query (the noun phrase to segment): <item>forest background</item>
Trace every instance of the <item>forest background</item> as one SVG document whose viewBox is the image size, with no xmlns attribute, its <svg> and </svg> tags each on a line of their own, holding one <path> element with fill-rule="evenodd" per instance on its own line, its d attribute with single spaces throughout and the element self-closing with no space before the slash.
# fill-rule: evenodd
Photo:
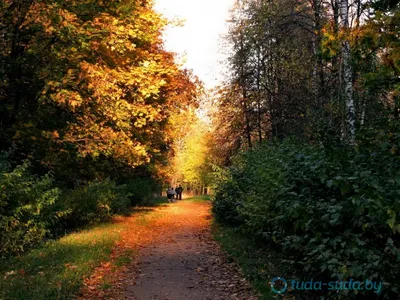
<svg viewBox="0 0 400 300">
<path fill-rule="evenodd" d="M 44 241 L 85 225 L 102 221 L 150 198 L 167 184 L 186 183 L 185 187 L 199 190 L 213 182 L 215 186 L 214 211 L 217 220 L 260 242 L 262 247 L 276 250 L 284 255 L 285 268 L 299 278 L 382 280 L 385 288 L 380 297 L 390 299 L 399 293 L 400 231 L 400 168 L 399 99 L 400 95 L 399 4 L 396 0 L 361 1 L 331 0 L 238 1 L 233 9 L 225 47 L 229 57 L 226 81 L 212 92 L 205 94 L 200 82 L 190 71 L 181 69 L 174 60 L 174 55 L 163 48 L 162 31 L 168 22 L 154 12 L 152 2 L 145 0 L 101 1 L 48 0 L 2 0 L 0 4 L 0 190 L 0 256 L 7 257 L 22 253 Z M 367 297 L 362 293 L 343 297 Z"/>
<path fill-rule="evenodd" d="M 283 276 L 306 282 L 312 278 L 323 282 L 367 279 L 383 283 L 383 291 L 378 295 L 366 292 L 345 292 L 323 291 L 311 293 L 292 291 L 296 299 L 397 299 L 399 293 L 400 237 L 400 163 L 399 159 L 400 43 L 400 18 L 399 1 L 299 0 L 261 1 L 237 1 L 230 22 L 230 31 L 226 38 L 230 58 L 227 79 L 214 96 L 213 140 L 212 151 L 216 165 L 221 166 L 214 202 L 214 213 L 220 222 L 258 243 L 256 248 L 242 249 L 248 265 L 254 265 L 252 276 L 260 282 L 269 282 L 273 276 Z M 263 251 L 276 256 L 265 256 L 264 263 L 256 263 Z M 270 274 L 275 267 L 278 273 Z M 250 254 L 252 249 L 260 254 Z"/>
<path fill-rule="evenodd" d="M 186 183 L 185 188 L 200 189 L 201 181 L 195 169 L 199 164 L 189 157 L 203 158 L 186 152 L 203 153 L 195 149 L 179 153 L 179 159 L 187 164 L 179 166 L 180 174 L 176 173 L 172 161 L 197 122 L 198 97 L 202 92 L 202 84 L 190 71 L 182 69 L 174 60 L 174 54 L 166 51 L 163 46 L 162 33 L 168 22 L 154 11 L 152 1 L 10 1 L 0 1 L 0 173 L 0 256 L 5 257 L 25 252 L 33 246 L 82 226 L 107 220 L 115 213 L 124 213 L 131 206 L 143 203 L 161 192 L 168 183 Z M 194 135 L 188 143 L 195 148 L 198 138 Z"/>
</svg>

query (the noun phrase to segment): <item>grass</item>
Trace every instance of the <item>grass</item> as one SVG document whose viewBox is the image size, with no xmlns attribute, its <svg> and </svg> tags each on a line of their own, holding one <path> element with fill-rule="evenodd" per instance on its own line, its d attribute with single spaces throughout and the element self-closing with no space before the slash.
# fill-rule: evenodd
<svg viewBox="0 0 400 300">
<path fill-rule="evenodd" d="M 115 243 L 120 237 L 120 233 L 123 229 L 123 225 L 110 223 L 101 225 L 91 229 L 68 235 L 58 240 L 49 242 L 45 245 L 26 254 L 0 262 L 0 299 L 71 299 L 78 291 L 82 284 L 84 278 L 90 275 L 93 269 L 102 261 L 108 258 Z"/>
<path fill-rule="evenodd" d="M 25 254 L 5 260 L 0 260 L 0 299 L 19 299 L 23 300 L 50 299 L 73 299 L 81 287 L 84 279 L 88 277 L 101 262 L 108 260 L 114 245 L 120 238 L 127 225 L 123 221 L 98 225 L 66 236 L 58 240 L 51 241 L 44 245 Z M 152 208 L 142 207 L 134 210 L 130 213 L 138 215 L 134 222 L 139 226 L 145 226 L 155 218 L 159 217 L 159 212 L 154 212 Z M 116 268 L 120 267 L 129 263 L 135 254 L 133 250 L 127 250 L 118 257 L 114 263 Z M 102 285 L 103 289 L 109 289 L 109 284 L 106 280 Z M 155 199 L 154 203 L 164 204 L 160 199 Z"/>
<path fill-rule="evenodd" d="M 38 248 L 19 256 L 0 261 L 0 300 L 17 299 L 25 300 L 60 299 L 74 299 L 82 286 L 84 279 L 91 275 L 94 269 L 102 262 L 108 260 L 114 245 L 120 238 L 127 225 L 123 222 L 114 222 L 95 226 L 66 236 L 57 240 L 51 241 Z M 152 208 L 141 207 L 131 212 L 138 215 L 134 222 L 140 226 L 145 226 L 155 218 L 160 217 L 161 212 L 155 212 Z M 128 250 L 115 259 L 115 267 L 120 267 L 129 263 L 135 254 L 133 250 Z M 145 205 L 152 206 L 165 205 L 166 201 L 164 196 L 153 200 Z M 209 197 L 193 197 L 188 201 L 207 201 Z M 105 277 L 101 288 L 105 290 L 110 288 L 110 284 Z"/>
<path fill-rule="evenodd" d="M 116 258 L 116 260 L 114 263 L 116 267 L 121 267 L 130 263 L 135 255 L 137 254 L 137 252 L 131 249 L 126 249 L 123 254 Z"/>
<path fill-rule="evenodd" d="M 202 195 L 198 196 L 195 196 L 185 199 L 186 201 L 197 202 L 210 201 L 210 196 L 208 195 Z"/>
<path fill-rule="evenodd" d="M 232 228 L 218 224 L 214 222 L 212 230 L 215 239 L 228 254 L 230 259 L 236 261 L 241 267 L 244 274 L 249 280 L 253 286 L 260 294 L 260 300 L 269 300 L 276 299 L 276 294 L 272 294 L 269 284 L 272 278 L 285 274 L 284 270 L 281 266 L 281 261 L 283 258 L 277 253 L 269 249 L 267 249 L 255 240 L 238 232 L 238 231 Z"/>
</svg>

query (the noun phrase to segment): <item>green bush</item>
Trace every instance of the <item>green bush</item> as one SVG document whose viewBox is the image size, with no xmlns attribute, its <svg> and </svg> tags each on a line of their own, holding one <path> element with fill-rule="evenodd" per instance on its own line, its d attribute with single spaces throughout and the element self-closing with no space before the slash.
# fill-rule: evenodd
<svg viewBox="0 0 400 300">
<path fill-rule="evenodd" d="M 30 163 L 26 162 L 13 168 L 9 153 L 3 151 L 0 155 L 0 258 L 21 253 L 37 245 L 47 238 L 52 238 L 64 233 L 68 229 L 78 228 L 85 225 L 109 220 L 114 213 L 123 213 L 127 211 L 130 205 L 129 192 L 126 185 L 116 185 L 115 181 L 107 180 L 101 182 L 95 181 L 73 190 L 62 190 L 56 187 L 51 176 L 47 175 L 40 177 L 31 173 Z"/>
<path fill-rule="evenodd" d="M 213 212 L 216 217 L 217 221 L 225 223 L 229 225 L 237 225 L 241 223 L 241 221 L 238 210 L 242 203 L 238 200 L 244 195 L 241 195 L 240 197 L 241 191 L 234 179 L 230 175 L 230 174 L 220 169 L 220 175 L 215 184 L 218 186 L 218 192 L 214 195 L 213 208 L 212 207 Z"/>
<path fill-rule="evenodd" d="M 26 251 L 42 242 L 46 239 L 58 237 L 66 233 L 66 231 L 76 229 L 89 224 L 99 223 L 108 220 L 115 214 L 127 213 L 131 205 L 150 199 L 153 191 L 157 189 L 157 185 L 154 180 L 145 178 L 138 178 L 117 184 L 115 181 L 109 179 L 89 182 L 77 181 L 83 184 L 73 189 L 69 189 L 61 182 L 55 182 L 50 174 L 43 176 L 34 175 L 33 170 L 38 170 L 30 162 L 26 161 L 19 165 L 10 157 L 17 157 L 15 149 L 0 152 L 0 257 L 15 255 Z"/>
<path fill-rule="evenodd" d="M 0 160 L 0 188 L 1 192 L 0 197 L 0 256 L 6 256 L 26 251 L 27 249 L 40 243 L 49 232 L 49 227 L 53 224 L 57 222 L 57 216 L 53 210 L 54 205 L 59 198 L 60 190 L 54 187 L 51 177 L 47 175 L 42 177 L 32 175 L 29 171 L 29 164 L 27 161 L 11 170 L 6 158 L 3 156 Z"/>
<path fill-rule="evenodd" d="M 125 191 L 125 194 L 128 194 L 130 201 L 130 205 L 144 204 L 149 202 L 153 197 L 153 193 L 156 191 L 161 190 L 159 183 L 151 178 L 146 178 L 136 177 L 126 181 L 122 187 Z"/>
<path fill-rule="evenodd" d="M 117 186 L 115 182 L 107 179 L 103 181 L 97 181 L 91 182 L 85 186 L 69 191 L 65 192 L 63 196 L 63 204 L 67 212 L 62 219 L 66 228 L 76 228 L 84 225 L 97 223 L 109 220 L 114 213 L 120 213 L 125 212 L 128 208 L 130 203 L 124 186 Z"/>
<path fill-rule="evenodd" d="M 215 191 L 214 212 L 219 220 L 229 223 L 234 219 L 243 231 L 273 244 L 284 252 L 294 269 L 303 270 L 298 276 L 305 279 L 318 278 L 322 280 L 346 280 L 350 279 L 384 281 L 384 288 L 381 297 L 389 299 L 399 292 L 400 264 L 400 227 L 399 223 L 400 203 L 400 159 L 386 147 L 349 149 L 338 148 L 333 151 L 327 151 L 321 147 L 301 144 L 288 141 L 283 143 L 268 144 L 243 154 L 235 160 L 234 166 L 229 169 L 228 180 L 221 182 Z M 356 295 L 343 293 L 331 295 L 348 299 Z M 361 293 L 357 295 L 362 298 L 366 295 Z"/>
</svg>

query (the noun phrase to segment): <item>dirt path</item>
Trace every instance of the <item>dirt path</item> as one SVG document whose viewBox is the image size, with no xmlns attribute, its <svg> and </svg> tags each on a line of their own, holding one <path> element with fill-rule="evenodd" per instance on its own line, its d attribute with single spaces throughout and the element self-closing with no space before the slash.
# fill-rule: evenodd
<svg viewBox="0 0 400 300">
<path fill-rule="evenodd" d="M 118 260 L 118 256 L 126 249 L 140 249 L 139 253 L 130 265 L 121 270 L 116 271 L 111 267 L 112 263 L 104 263 L 87 282 L 87 288 L 83 290 L 82 299 L 135 299 L 146 300 L 154 299 L 167 300 L 240 299 L 253 300 L 257 299 L 246 280 L 241 275 L 238 267 L 233 263 L 228 263 L 215 241 L 211 238 L 210 227 L 211 218 L 209 202 L 184 201 L 158 208 L 149 214 L 150 218 L 139 224 L 133 222 L 123 234 L 124 238 L 113 253 L 114 260 Z M 105 289 L 101 281 L 104 277 L 104 273 L 109 274 L 107 279 L 109 288 Z"/>
</svg>

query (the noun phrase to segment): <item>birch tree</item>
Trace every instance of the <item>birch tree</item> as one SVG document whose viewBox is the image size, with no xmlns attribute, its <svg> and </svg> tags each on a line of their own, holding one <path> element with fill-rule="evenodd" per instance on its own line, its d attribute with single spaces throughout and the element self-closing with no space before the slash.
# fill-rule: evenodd
<svg viewBox="0 0 400 300">
<path fill-rule="evenodd" d="M 346 105 L 346 119 L 348 128 L 347 129 L 347 137 L 350 144 L 354 144 L 355 140 L 355 128 L 356 118 L 353 94 L 352 72 L 351 59 L 351 50 L 349 41 L 346 38 L 342 43 L 342 59 L 343 81 L 343 85 L 344 89 L 343 94 Z M 349 30 L 349 21 L 348 4 L 348 0 L 341 0 L 340 5 L 340 12 L 341 22 L 340 20 L 341 29 L 346 32 Z"/>
</svg>

